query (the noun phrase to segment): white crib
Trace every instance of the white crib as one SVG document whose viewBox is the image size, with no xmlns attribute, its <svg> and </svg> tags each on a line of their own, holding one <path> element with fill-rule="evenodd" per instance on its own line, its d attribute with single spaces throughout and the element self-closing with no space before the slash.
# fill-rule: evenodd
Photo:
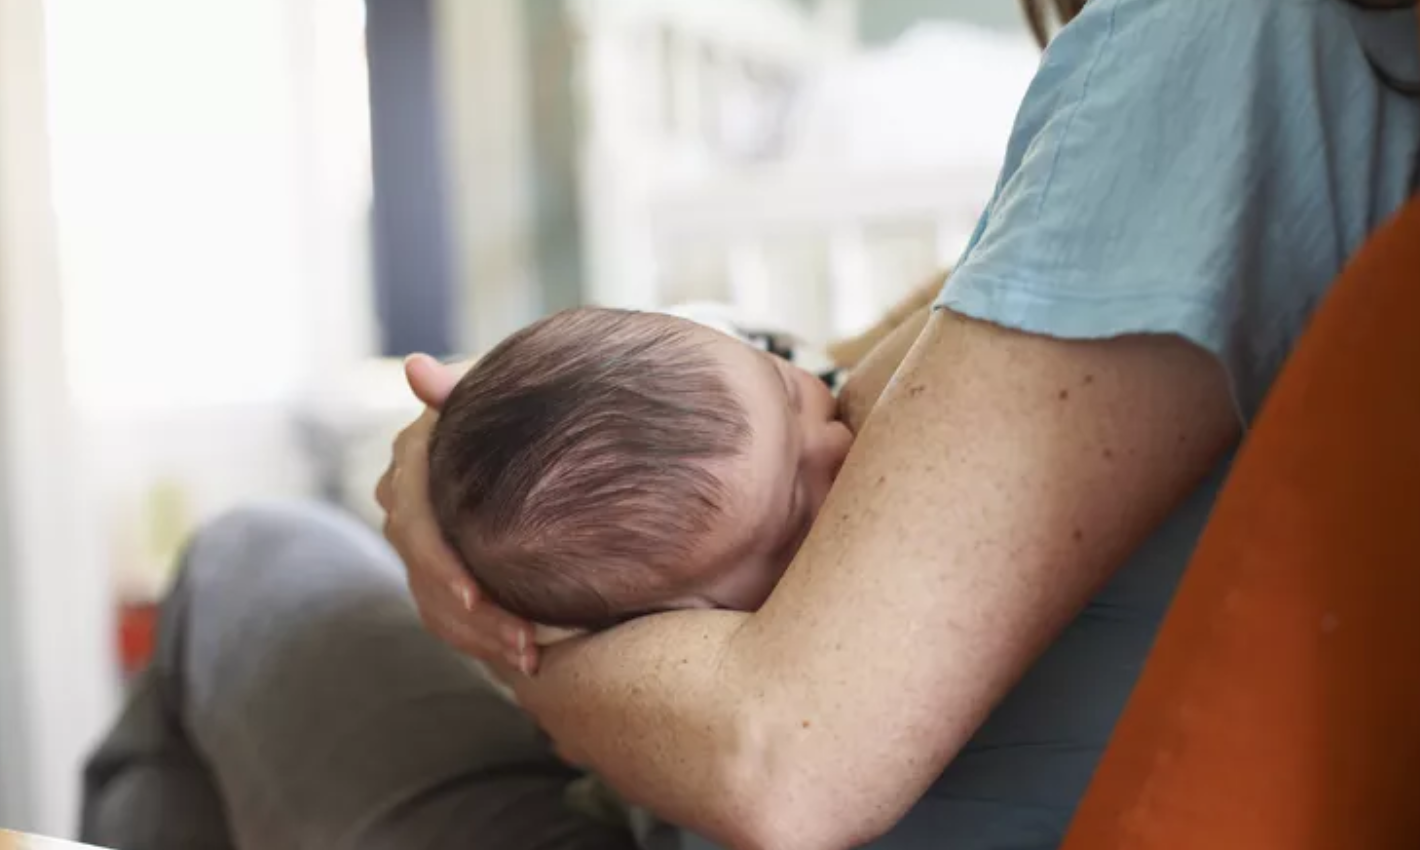
<svg viewBox="0 0 1420 850">
<path fill-rule="evenodd" d="M 700 300 L 726 301 L 752 320 L 777 324 L 815 341 L 859 329 L 929 274 L 955 261 L 991 191 L 998 163 L 992 157 L 944 157 L 937 162 L 852 163 L 840 136 L 808 113 L 821 109 L 825 81 L 842 75 L 858 54 L 852 31 L 856 11 L 852 1 L 821 4 L 813 14 L 789 0 L 716 0 L 715 4 L 667 0 L 584 0 L 575 7 L 583 121 L 582 191 L 588 301 L 637 308 Z"/>
<path fill-rule="evenodd" d="M 991 191 L 1009 117 L 1038 55 L 1023 33 L 1017 46 L 985 44 L 974 33 L 934 40 L 926 48 L 962 54 L 924 72 L 934 97 L 940 89 L 949 118 L 989 125 L 988 132 L 962 128 L 976 148 L 943 156 L 898 156 L 872 140 L 846 139 L 844 129 L 858 120 L 896 122 L 860 102 L 822 111 L 825 85 L 863 62 L 852 34 L 852 0 L 824 0 L 812 15 L 791 0 L 577 0 L 571 6 L 577 52 L 586 287 L 588 302 L 648 309 L 692 301 L 726 301 L 744 319 L 793 331 L 815 343 L 861 328 L 930 274 L 955 260 Z M 405 386 L 398 363 L 377 361 L 333 381 L 307 423 L 324 489 L 377 525 L 382 517 L 370 494 L 389 456 L 389 438 L 419 410 Z M 996 89 L 959 69 L 999 61 L 1015 68 Z M 507 295 L 494 288 L 482 294 L 495 304 Z M 494 326 L 517 313 L 492 310 Z M 943 134 L 928 127 L 928 152 Z M 965 88 L 952 89 L 951 79 L 965 77 Z M 918 134 L 922 122 L 903 122 Z M 485 285 L 508 280 L 493 274 Z M 949 141 L 961 141 L 954 125 Z"/>
</svg>

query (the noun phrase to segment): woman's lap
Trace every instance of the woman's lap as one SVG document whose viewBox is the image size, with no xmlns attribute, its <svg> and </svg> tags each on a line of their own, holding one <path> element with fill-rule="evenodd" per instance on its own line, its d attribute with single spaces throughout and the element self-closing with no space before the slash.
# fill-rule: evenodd
<svg viewBox="0 0 1420 850">
<path fill-rule="evenodd" d="M 125 716 L 93 761 L 86 777 L 85 838 L 99 842 L 123 838 L 125 847 L 192 848 L 207 829 L 202 846 L 221 847 L 222 824 L 213 824 L 212 808 L 191 802 L 219 797 L 238 848 L 477 847 L 496 850 L 630 850 L 631 838 L 575 813 L 564 804 L 562 793 L 577 773 L 557 759 L 530 721 L 492 689 L 473 666 L 424 632 L 408 597 L 400 564 L 375 534 L 333 511 L 307 506 L 281 506 L 238 511 L 204 528 L 189 548 L 181 578 L 165 608 L 158 658 Z M 203 763 L 218 792 L 203 795 Z M 205 810 L 204 823 L 194 823 L 190 813 Z"/>
</svg>

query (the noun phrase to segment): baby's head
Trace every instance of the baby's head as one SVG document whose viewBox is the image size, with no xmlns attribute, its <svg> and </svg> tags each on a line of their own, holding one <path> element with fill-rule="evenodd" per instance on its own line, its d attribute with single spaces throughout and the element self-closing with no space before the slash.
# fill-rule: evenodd
<svg viewBox="0 0 1420 850">
<path fill-rule="evenodd" d="M 851 444 L 851 433 L 834 419 L 835 403 L 827 388 L 810 373 L 709 328 L 662 314 L 584 308 L 559 313 L 518 332 L 482 358 L 449 396 L 430 446 L 430 493 L 441 528 L 484 591 L 505 608 L 537 623 L 599 629 L 638 615 L 692 606 L 752 610 L 763 603 L 801 542 Z"/>
</svg>

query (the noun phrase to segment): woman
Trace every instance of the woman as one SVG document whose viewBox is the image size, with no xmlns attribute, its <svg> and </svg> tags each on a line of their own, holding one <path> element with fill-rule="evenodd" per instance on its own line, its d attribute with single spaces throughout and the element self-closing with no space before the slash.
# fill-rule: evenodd
<svg viewBox="0 0 1420 850">
<path fill-rule="evenodd" d="M 519 696 L 566 753 L 666 817 L 735 847 L 848 847 L 888 834 L 883 846 L 1048 847 L 1057 844 L 1133 683 L 1240 434 L 1317 302 L 1348 256 L 1413 191 L 1420 113 L 1402 81 L 1420 78 L 1413 4 L 1283 0 L 1199 4 L 1180 0 L 1094 0 L 1052 43 L 1019 114 L 998 191 L 931 319 L 860 435 L 822 515 L 773 597 L 758 614 L 684 613 L 645 619 L 594 638 L 537 653 L 528 643 L 529 628 L 484 603 L 431 531 L 422 485 L 424 420 L 405 433 L 381 501 L 392 511 L 387 534 L 404 556 L 425 620 L 449 643 L 539 674 L 516 681 Z M 423 362 L 413 375 L 417 390 L 435 407 L 454 376 Z"/>
<path fill-rule="evenodd" d="M 203 847 L 478 847 L 493 850 L 671 850 L 682 846 L 677 829 L 639 816 L 631 824 L 596 784 L 555 757 L 528 718 L 497 693 L 486 678 L 422 629 L 404 586 L 403 567 L 370 530 L 337 513 L 311 506 L 271 506 L 234 512 L 203 528 L 186 550 L 180 580 L 164 605 L 157 658 L 138 683 L 128 709 L 87 770 L 83 838 L 109 847 L 190 850 Z M 847 387 L 857 401 L 844 414 L 859 422 L 928 318 L 926 307 L 942 284 L 940 276 L 899 304 L 874 328 L 833 348 L 831 362 L 854 369 Z M 753 344 L 779 344 L 724 321 L 713 322 Z M 432 361 L 414 360 L 415 374 Z"/>
<path fill-rule="evenodd" d="M 535 652 L 528 627 L 482 601 L 432 529 L 423 482 L 429 415 L 403 433 L 380 495 L 427 624 L 471 655 L 538 672 L 515 680 L 519 695 L 574 763 L 590 765 L 638 802 L 725 845 L 750 847 L 881 847 L 1056 847 L 1141 665 L 1240 433 L 1317 299 L 1364 236 L 1407 198 L 1420 139 L 1420 107 L 1394 89 L 1420 76 L 1413 10 L 1369 11 L 1342 0 L 1095 0 L 1056 38 L 1022 107 L 996 196 L 930 320 L 860 434 L 819 522 L 768 604 L 754 615 L 699 611 L 647 618 L 594 638 Z M 232 515 L 198 535 L 166 614 L 163 653 L 126 719 L 92 765 L 86 835 L 115 846 L 387 847 L 630 848 L 629 837 L 574 814 L 562 799 L 574 771 L 553 757 L 531 725 L 418 628 L 390 554 L 345 522 L 311 511 L 265 510 Z M 435 407 L 456 376 L 425 360 L 411 362 L 411 384 Z M 199 824 L 173 814 L 208 811 Z"/>
</svg>

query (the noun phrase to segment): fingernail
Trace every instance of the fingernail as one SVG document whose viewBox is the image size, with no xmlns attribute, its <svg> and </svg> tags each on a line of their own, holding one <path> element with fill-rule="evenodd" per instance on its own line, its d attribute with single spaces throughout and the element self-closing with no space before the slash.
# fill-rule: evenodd
<svg viewBox="0 0 1420 850">
<path fill-rule="evenodd" d="M 520 655 L 517 668 L 524 676 L 531 677 L 533 674 L 533 660 L 531 654 L 525 654 Z"/>
<path fill-rule="evenodd" d="M 520 656 L 526 655 L 527 651 L 527 632 L 523 629 L 519 629 L 517 632 L 517 640 L 516 638 L 517 649 Z"/>
<path fill-rule="evenodd" d="M 472 593 L 466 585 L 460 584 L 455 584 L 451 586 L 454 593 L 459 600 L 465 610 L 473 611 L 474 601 Z"/>
</svg>

